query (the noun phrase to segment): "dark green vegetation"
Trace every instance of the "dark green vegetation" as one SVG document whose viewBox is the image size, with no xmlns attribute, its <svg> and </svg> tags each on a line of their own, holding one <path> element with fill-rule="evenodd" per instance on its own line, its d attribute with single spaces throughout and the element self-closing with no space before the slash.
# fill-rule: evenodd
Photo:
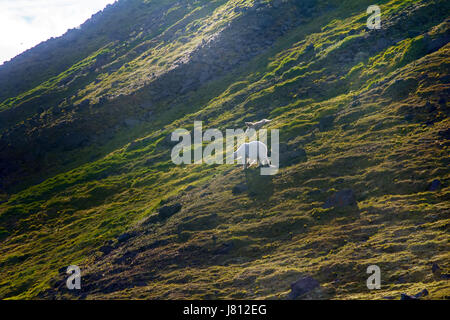
<svg viewBox="0 0 450 320">
<path fill-rule="evenodd" d="M 409 1 L 405 0 L 377 1 L 382 10 L 382 30 L 366 29 L 367 8 L 373 1 L 352 0 L 244 1 L 144 1 L 131 0 L 118 2 L 62 37 L 45 42 L 0 67 L 0 298 L 287 298 L 291 283 L 306 274 L 316 278 L 322 287 L 306 297 L 339 299 L 399 297 L 401 292 L 414 294 L 426 288 L 430 294 L 425 298 L 438 299 L 450 296 L 449 281 L 432 275 L 431 263 L 438 263 L 444 270 L 449 267 L 449 113 L 450 3 L 445 0 Z M 171 144 L 166 137 L 177 127 L 192 128 L 194 120 L 203 120 L 204 128 L 243 128 L 244 122 L 272 118 L 269 128 L 278 128 L 285 157 L 278 175 L 261 177 L 258 170 L 226 165 L 173 165 L 170 160 Z M 68 292 L 64 285 L 64 266 L 78 264 L 83 272 L 81 293 Z M 382 289 L 370 291 L 366 288 L 366 268 L 373 263 L 382 269 Z M 356 204 L 340 207 L 323 204 L 338 191 L 353 193 Z"/>
</svg>

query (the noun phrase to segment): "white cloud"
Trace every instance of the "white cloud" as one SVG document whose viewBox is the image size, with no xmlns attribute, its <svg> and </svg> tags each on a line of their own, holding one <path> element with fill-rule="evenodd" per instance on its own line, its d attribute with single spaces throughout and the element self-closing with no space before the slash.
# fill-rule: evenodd
<svg viewBox="0 0 450 320">
<path fill-rule="evenodd" d="M 95 13 L 104 8 L 107 4 L 115 2 L 115 0 L 0 0 L 0 64 L 12 58 L 22 52 L 52 37 L 56 37 L 65 33 L 68 29 L 77 27 L 89 18 Z"/>
</svg>

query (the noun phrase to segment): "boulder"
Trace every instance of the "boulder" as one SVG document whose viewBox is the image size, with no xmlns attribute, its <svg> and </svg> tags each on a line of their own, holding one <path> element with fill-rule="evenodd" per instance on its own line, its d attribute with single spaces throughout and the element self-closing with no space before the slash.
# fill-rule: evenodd
<svg viewBox="0 0 450 320">
<path fill-rule="evenodd" d="M 113 249 L 113 247 L 109 245 L 105 245 L 99 248 L 101 249 L 99 249 L 103 254 L 107 254 L 111 252 Z"/>
<path fill-rule="evenodd" d="M 132 233 L 126 232 L 128 233 L 124 233 L 118 236 L 117 239 L 118 243 L 120 243 L 124 242 L 128 240 L 135 235 Z"/>
<path fill-rule="evenodd" d="M 408 295 L 404 293 L 402 293 L 400 299 L 401 300 L 415 300 L 417 299 L 413 296 Z"/>
<path fill-rule="evenodd" d="M 70 266 L 64 266 L 58 269 L 59 274 L 66 274 L 67 270 L 67 268 Z"/>
<path fill-rule="evenodd" d="M 437 274 L 440 275 L 441 271 L 441 270 L 440 266 L 436 263 L 433 263 L 432 266 L 432 272 L 433 274 Z"/>
<path fill-rule="evenodd" d="M 323 206 L 323 208 L 339 207 L 352 206 L 357 204 L 353 190 L 349 189 L 345 189 L 338 192 L 332 195 L 332 196 L 328 198 Z"/>
<path fill-rule="evenodd" d="M 404 293 L 401 294 L 400 300 L 417 300 L 428 295 L 429 293 L 427 289 L 425 289 L 420 292 L 414 295 L 408 295 Z"/>
<path fill-rule="evenodd" d="M 421 298 L 422 297 L 428 296 L 429 293 L 427 289 L 425 289 L 415 295 L 413 296 L 417 299 Z"/>
<path fill-rule="evenodd" d="M 430 185 L 428 189 L 430 191 L 436 191 L 440 189 L 441 187 L 441 181 L 438 179 L 433 180 L 430 184 Z"/>
<path fill-rule="evenodd" d="M 320 287 L 320 285 L 318 281 L 310 276 L 305 276 L 292 283 L 291 286 L 291 291 L 288 296 L 289 299 L 294 299 L 310 292 L 316 288 Z"/>
</svg>

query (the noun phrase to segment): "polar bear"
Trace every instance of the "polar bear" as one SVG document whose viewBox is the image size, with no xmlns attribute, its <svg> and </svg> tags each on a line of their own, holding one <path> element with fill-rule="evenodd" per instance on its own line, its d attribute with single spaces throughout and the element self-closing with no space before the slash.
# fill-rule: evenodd
<svg viewBox="0 0 450 320">
<path fill-rule="evenodd" d="M 256 163 L 258 164 L 270 166 L 270 162 L 267 155 L 268 150 L 266 145 L 262 142 L 258 141 L 252 141 L 248 143 L 243 143 L 233 154 L 233 159 L 242 159 L 244 171 L 247 167 L 248 162 L 250 166 Z"/>
</svg>

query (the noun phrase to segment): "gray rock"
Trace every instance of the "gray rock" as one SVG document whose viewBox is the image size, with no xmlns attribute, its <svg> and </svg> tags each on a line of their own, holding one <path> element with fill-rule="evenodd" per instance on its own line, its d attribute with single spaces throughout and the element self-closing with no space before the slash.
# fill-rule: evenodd
<svg viewBox="0 0 450 320">
<path fill-rule="evenodd" d="M 345 189 L 338 192 L 334 194 L 326 200 L 325 205 L 324 203 L 323 208 L 339 207 L 352 206 L 357 204 L 353 190 L 349 189 Z"/>
<path fill-rule="evenodd" d="M 435 274 L 438 272 L 439 274 L 441 270 L 441 269 L 439 265 L 437 263 L 433 263 L 432 266 L 432 273 Z"/>
<path fill-rule="evenodd" d="M 425 289 L 415 295 L 408 295 L 404 293 L 401 294 L 400 300 L 417 300 L 428 295 L 429 293 L 427 289 Z"/>
<path fill-rule="evenodd" d="M 415 295 L 413 296 L 417 299 L 421 298 L 422 297 L 428 296 L 429 293 L 427 289 L 425 289 Z"/>
<path fill-rule="evenodd" d="M 99 248 L 101 249 L 99 249 L 103 254 L 107 254 L 111 252 L 113 249 L 113 247 L 109 245 L 105 245 Z"/>
<path fill-rule="evenodd" d="M 400 300 L 415 300 L 417 299 L 413 296 L 408 295 L 404 293 L 402 293 L 401 296 Z"/>
<path fill-rule="evenodd" d="M 118 243 L 120 243 L 124 242 L 128 240 L 135 235 L 132 233 L 124 233 L 120 235 L 119 235 L 117 239 Z"/>
<path fill-rule="evenodd" d="M 436 191 L 440 189 L 441 187 L 441 181 L 438 179 L 436 179 L 432 181 L 430 185 L 428 190 L 431 191 Z"/>
<path fill-rule="evenodd" d="M 294 299 L 310 292 L 316 288 L 318 288 L 320 285 L 318 281 L 310 276 L 304 276 L 295 282 L 291 284 L 291 291 L 288 296 L 289 299 Z"/>
</svg>

